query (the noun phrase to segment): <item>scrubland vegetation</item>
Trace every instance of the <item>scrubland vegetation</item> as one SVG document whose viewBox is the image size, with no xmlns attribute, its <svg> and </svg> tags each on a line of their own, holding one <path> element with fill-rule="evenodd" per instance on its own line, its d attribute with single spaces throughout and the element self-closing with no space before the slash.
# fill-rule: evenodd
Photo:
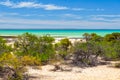
<svg viewBox="0 0 120 80">
<path fill-rule="evenodd" d="M 39 37 L 35 35 L 27 33 L 24 34 L 17 37 L 19 38 L 15 41 L 14 46 L 15 47 L 7 46 L 6 44 L 6 40 L 5 40 L 2 38 L 0 38 L 0 73 L 1 71 L 0 76 L 1 76 L 5 79 L 3 80 L 25 80 L 26 76 L 24 73 L 26 71 L 25 66 L 39 66 L 48 64 L 52 62 L 61 60 L 65 61 L 71 59 L 72 56 L 72 63 L 70 64 L 73 64 L 77 66 L 87 67 L 91 66 L 95 66 L 99 64 L 98 56 L 99 57 L 100 57 L 104 60 L 120 60 L 120 33 L 114 33 L 108 34 L 103 37 L 93 33 L 90 34 L 86 33 L 82 37 L 86 39 L 86 42 L 80 42 L 78 41 L 73 44 L 66 38 L 57 43 L 53 43 L 55 39 L 49 35 L 41 36 Z M 118 64 L 115 66 L 119 68 L 120 64 Z M 7 74 L 2 74 L 2 73 L 6 73 Z"/>
</svg>

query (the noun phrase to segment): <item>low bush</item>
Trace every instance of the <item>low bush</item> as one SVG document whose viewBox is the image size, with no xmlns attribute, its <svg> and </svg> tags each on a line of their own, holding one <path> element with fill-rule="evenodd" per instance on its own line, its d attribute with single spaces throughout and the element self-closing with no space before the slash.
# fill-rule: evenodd
<svg viewBox="0 0 120 80">
<path fill-rule="evenodd" d="M 36 59 L 40 60 L 42 64 L 43 63 L 47 62 L 51 59 L 52 59 L 55 54 L 55 50 L 52 43 L 53 43 L 54 39 L 55 38 L 48 36 L 50 35 L 41 36 L 39 37 L 35 35 L 27 33 L 24 34 L 19 36 L 17 41 L 16 41 L 14 45 L 15 45 L 14 52 L 15 53 L 19 56 L 31 56 L 36 57 Z M 23 57 L 25 58 L 27 57 Z"/>
<path fill-rule="evenodd" d="M 98 59 L 97 61 L 98 56 L 102 55 L 104 52 L 104 50 L 101 45 L 97 42 L 94 42 L 90 41 L 85 43 L 80 43 L 78 42 L 74 44 L 73 49 L 73 63 L 77 65 L 90 66 L 94 66 L 98 64 Z"/>
<path fill-rule="evenodd" d="M 20 62 L 21 60 L 22 65 L 27 66 L 39 66 L 40 65 L 40 61 L 35 58 L 37 57 L 29 56 L 23 56 L 20 58 Z"/>
<path fill-rule="evenodd" d="M 65 39 L 59 40 L 61 41 L 55 44 L 55 48 L 57 53 L 61 58 L 65 59 L 65 58 L 68 54 L 70 50 L 71 45 L 72 45 L 68 38 L 63 38 Z"/>
<path fill-rule="evenodd" d="M 1 73 L 4 75 L 2 76 L 4 80 L 23 80 L 23 76 L 24 78 L 23 74 L 26 70 L 22 65 L 19 59 L 14 55 L 9 53 L 10 54 L 7 53 L 3 53 L 5 54 L 1 54 L 0 57 L 0 65 L 2 69 Z"/>
</svg>

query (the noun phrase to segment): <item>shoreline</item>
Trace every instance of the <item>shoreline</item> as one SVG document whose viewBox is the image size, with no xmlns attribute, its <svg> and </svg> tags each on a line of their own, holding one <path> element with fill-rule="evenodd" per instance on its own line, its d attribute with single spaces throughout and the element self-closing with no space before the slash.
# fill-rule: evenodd
<svg viewBox="0 0 120 80">
<path fill-rule="evenodd" d="M 59 42 L 61 39 L 68 38 L 71 42 L 72 44 L 77 41 L 84 42 L 86 42 L 86 39 L 79 37 L 65 37 L 61 36 L 63 37 L 59 36 L 55 37 L 51 36 L 55 39 L 54 43 L 55 43 Z M 6 41 L 7 39 L 7 43 L 14 43 L 17 38 L 19 37 L 15 36 L 0 36 L 1 37 L 5 39 Z"/>
</svg>

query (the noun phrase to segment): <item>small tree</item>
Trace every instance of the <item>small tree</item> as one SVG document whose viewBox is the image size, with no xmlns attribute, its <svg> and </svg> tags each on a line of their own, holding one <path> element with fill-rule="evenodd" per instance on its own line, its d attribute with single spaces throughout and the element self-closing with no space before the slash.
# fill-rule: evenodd
<svg viewBox="0 0 120 80">
<path fill-rule="evenodd" d="M 120 33 L 111 33 L 113 34 L 109 34 L 105 35 L 104 40 L 107 41 L 112 42 L 116 41 L 120 41 Z"/>
<path fill-rule="evenodd" d="M 104 49 L 103 48 L 100 44 L 95 42 L 89 41 L 90 42 L 82 43 L 78 43 L 80 42 L 75 43 L 74 47 L 73 45 L 74 51 L 74 60 L 73 60 L 75 64 L 79 65 L 79 64 L 83 65 L 82 64 L 86 66 L 87 65 L 91 65 L 92 66 L 97 65 L 98 62 L 97 57 L 104 53 Z"/>
<path fill-rule="evenodd" d="M 53 58 L 53 56 L 55 53 L 54 49 L 52 44 L 54 40 L 54 38 L 49 36 L 50 35 L 46 35 L 44 36 L 38 37 L 32 34 L 26 33 L 18 37 L 18 39 L 15 43 L 15 47 L 16 51 L 17 54 L 22 56 L 27 55 L 33 56 L 38 58 L 42 61 L 48 61 L 52 56 Z"/>
<path fill-rule="evenodd" d="M 37 44 L 38 38 L 34 35 L 27 33 L 24 34 L 19 36 L 18 35 L 18 40 L 16 41 L 14 45 L 15 47 L 16 52 L 20 54 L 17 55 L 31 55 L 37 52 L 36 51 L 35 49 Z"/>
<path fill-rule="evenodd" d="M 97 42 L 103 41 L 103 37 L 100 36 L 95 33 L 91 33 L 91 39 L 89 40 Z"/>
<path fill-rule="evenodd" d="M 87 42 L 89 40 L 91 39 L 91 35 L 88 33 L 84 33 L 83 36 L 84 40 L 85 38 Z"/>
<path fill-rule="evenodd" d="M 61 56 L 64 60 L 68 52 L 71 45 L 72 45 L 70 41 L 68 40 L 70 39 L 65 38 L 61 40 L 60 41 L 60 42 L 55 44 L 56 51 L 57 51 L 60 56 Z"/>
</svg>

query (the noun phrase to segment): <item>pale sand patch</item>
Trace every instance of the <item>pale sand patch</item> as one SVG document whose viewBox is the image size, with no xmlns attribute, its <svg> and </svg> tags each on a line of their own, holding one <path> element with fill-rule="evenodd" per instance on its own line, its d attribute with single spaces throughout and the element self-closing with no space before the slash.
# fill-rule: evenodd
<svg viewBox="0 0 120 80">
<path fill-rule="evenodd" d="M 32 69 L 33 68 L 28 68 L 28 74 L 33 77 L 29 80 L 120 80 L 120 69 L 116 68 L 109 67 L 106 65 L 99 66 L 95 67 L 87 68 L 83 69 L 78 67 L 72 67 L 72 71 L 68 72 L 62 71 L 64 72 L 60 71 L 54 72 L 49 70 L 54 68 L 54 66 L 50 65 L 45 65 L 47 66 L 42 66 L 42 70 Z"/>
</svg>

